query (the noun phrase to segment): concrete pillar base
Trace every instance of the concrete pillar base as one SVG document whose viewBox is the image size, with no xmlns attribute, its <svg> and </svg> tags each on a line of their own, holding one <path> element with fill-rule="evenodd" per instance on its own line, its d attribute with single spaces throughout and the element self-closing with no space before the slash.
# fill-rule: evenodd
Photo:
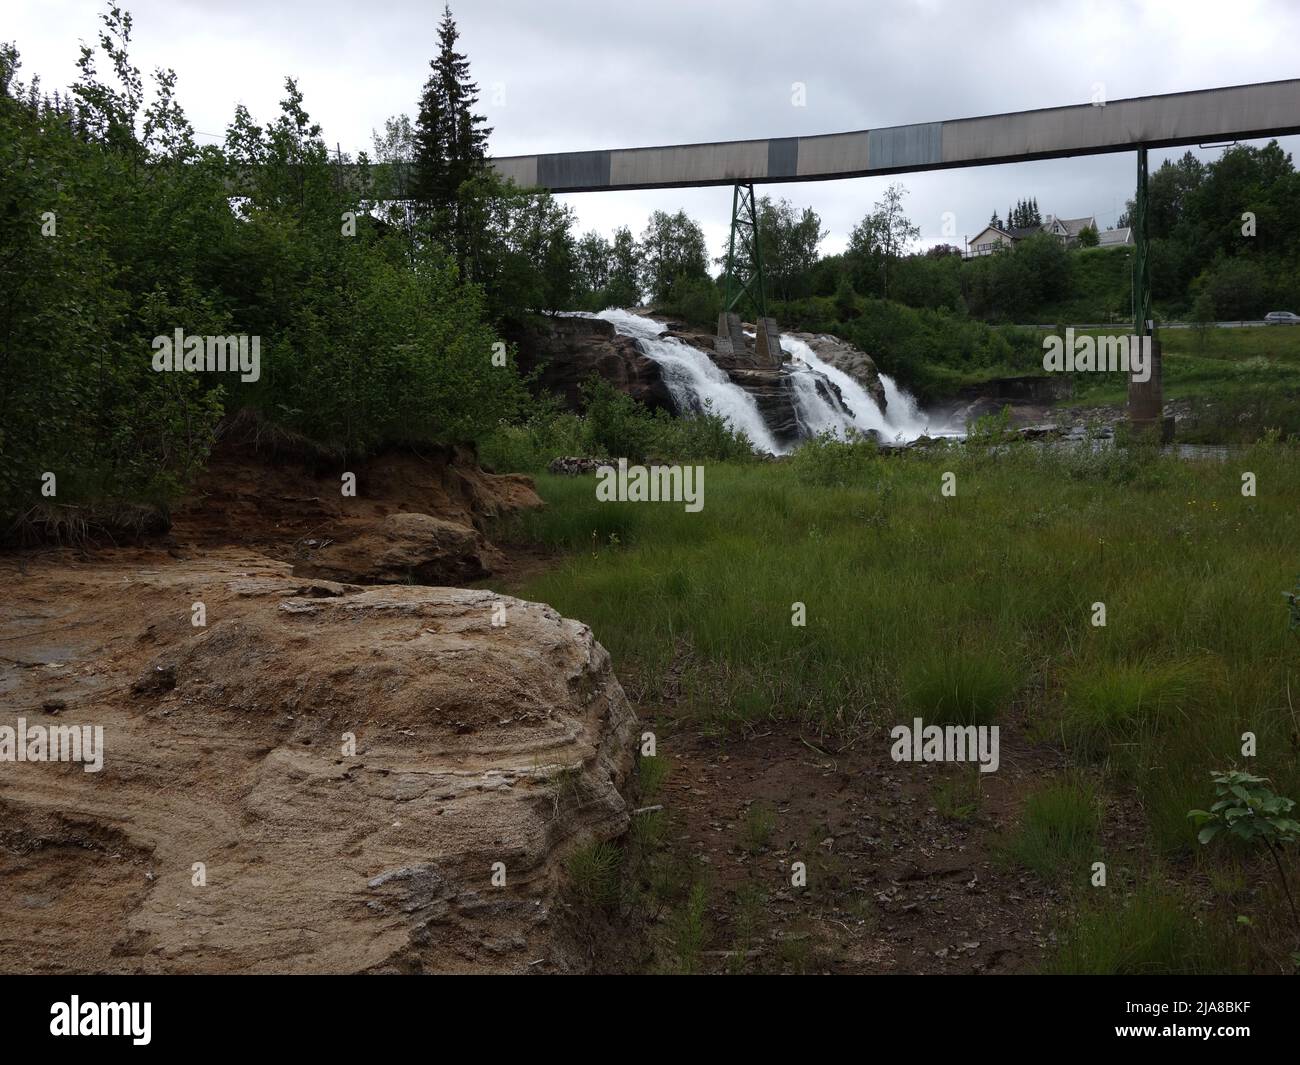
<svg viewBox="0 0 1300 1065">
<path fill-rule="evenodd" d="M 759 319 L 756 325 L 756 350 L 758 361 L 763 366 L 778 367 L 785 361 L 785 354 L 780 342 L 780 332 L 776 319 L 769 317 Z"/>
<path fill-rule="evenodd" d="M 718 322 L 716 350 L 720 353 L 740 355 L 744 354 L 746 350 L 745 338 L 739 314 L 731 311 L 724 311 L 719 314 Z"/>
<path fill-rule="evenodd" d="M 1130 379 L 1128 389 L 1128 426 L 1133 435 L 1154 436 L 1158 442 L 1167 443 L 1173 439 L 1174 419 L 1163 414 L 1163 382 L 1161 342 L 1153 337 L 1150 340 L 1151 366 L 1148 380 L 1141 382 Z"/>
</svg>

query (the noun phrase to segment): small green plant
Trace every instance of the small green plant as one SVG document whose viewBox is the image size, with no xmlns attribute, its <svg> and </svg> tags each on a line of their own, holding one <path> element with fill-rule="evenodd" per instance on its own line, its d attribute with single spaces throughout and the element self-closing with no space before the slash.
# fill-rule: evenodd
<svg viewBox="0 0 1300 1065">
<path fill-rule="evenodd" d="M 557 819 L 563 811 L 581 807 L 585 796 L 585 785 L 581 766 L 563 767 L 551 780 L 552 816 Z"/>
<path fill-rule="evenodd" d="M 594 842 L 576 850 L 568 857 L 567 870 L 575 893 L 584 903 L 608 909 L 615 905 L 619 898 L 622 862 L 622 853 L 616 845 L 606 842 Z"/>
<path fill-rule="evenodd" d="M 979 771 L 967 771 L 946 780 L 936 787 L 933 797 L 935 808 L 939 815 L 947 820 L 959 822 L 971 821 L 979 811 L 981 798 L 980 775 Z"/>
<path fill-rule="evenodd" d="M 1296 930 L 1300 933 L 1300 919 L 1281 858 L 1281 850 L 1286 844 L 1300 842 L 1300 823 L 1289 816 L 1296 803 L 1292 800 L 1278 795 L 1269 787 L 1268 778 L 1236 770 L 1212 773 L 1217 799 L 1209 811 L 1191 810 L 1187 815 L 1199 828 L 1198 841 L 1206 845 L 1223 834 L 1250 847 L 1264 845 L 1272 858 L 1289 905 Z"/>
<path fill-rule="evenodd" d="M 1005 404 L 998 412 L 977 417 L 968 423 L 966 442 L 968 446 L 987 446 L 1003 443 L 1013 438 L 1014 434 L 1011 429 L 1011 407 Z"/>
<path fill-rule="evenodd" d="M 1289 614 L 1289 630 L 1294 631 L 1300 630 L 1300 576 L 1297 576 L 1295 586 L 1292 591 L 1282 593 L 1288 604 Z"/>
<path fill-rule="evenodd" d="M 742 846 L 750 855 L 755 855 L 766 849 L 775 825 L 775 813 L 770 805 L 761 801 L 750 804 L 742 823 Z"/>
<path fill-rule="evenodd" d="M 668 775 L 669 767 L 666 758 L 659 756 L 652 757 L 642 756 L 637 760 L 637 772 L 640 788 L 640 798 L 644 804 L 651 804 L 655 802 Z"/>
<path fill-rule="evenodd" d="M 1020 828 L 1010 841 L 1007 850 L 1012 859 L 1046 879 L 1056 879 L 1065 874 L 1074 879 L 1086 872 L 1087 862 L 1094 853 L 1100 820 L 1099 800 L 1095 788 L 1080 777 L 1044 785 L 1027 798 Z"/>
<path fill-rule="evenodd" d="M 703 948 L 708 934 L 707 920 L 708 890 L 704 883 L 697 881 L 692 887 L 682 907 L 674 914 L 669 923 L 671 948 L 676 971 L 684 975 L 692 975 L 698 972 Z"/>
<path fill-rule="evenodd" d="M 754 949 L 754 944 L 760 940 L 764 919 L 768 909 L 768 896 L 759 884 L 750 882 L 741 885 L 734 893 L 734 925 L 735 935 L 733 948 L 728 957 L 727 966 L 729 974 L 737 975 L 744 971 L 745 965 Z"/>
</svg>

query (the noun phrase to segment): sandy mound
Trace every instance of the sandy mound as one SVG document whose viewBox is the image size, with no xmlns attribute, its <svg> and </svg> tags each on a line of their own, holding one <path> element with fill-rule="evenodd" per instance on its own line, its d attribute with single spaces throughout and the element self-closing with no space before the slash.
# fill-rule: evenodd
<svg viewBox="0 0 1300 1065">
<path fill-rule="evenodd" d="M 76 568 L 49 556 L 7 568 L 0 617 L 9 668 L 0 687 L 0 724 L 51 722 L 104 726 L 104 766 L 97 774 L 74 764 L 6 763 L 0 775 L 0 940 L 7 971 L 145 971 L 150 972 L 565 971 L 581 964 L 550 916 L 564 857 L 576 843 L 621 834 L 629 817 L 620 792 L 631 767 L 636 721 L 605 654 L 586 627 L 540 605 L 476 590 L 399 586 L 363 589 L 293 577 L 287 564 L 224 548 L 197 560 L 180 562 L 141 552 Z M 207 626 L 191 625 L 194 603 L 204 604 Z M 493 885 L 494 863 L 504 863 L 505 885 Z"/>
</svg>

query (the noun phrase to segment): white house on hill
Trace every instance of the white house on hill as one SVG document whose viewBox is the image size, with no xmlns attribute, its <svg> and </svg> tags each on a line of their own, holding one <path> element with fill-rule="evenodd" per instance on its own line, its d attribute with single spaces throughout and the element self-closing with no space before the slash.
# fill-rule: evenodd
<svg viewBox="0 0 1300 1065">
<path fill-rule="evenodd" d="M 1052 233 L 1067 247 L 1077 246 L 1081 230 L 1090 227 L 1097 231 L 1095 216 L 1067 219 L 1048 215 L 1042 225 L 1029 227 L 987 226 L 967 242 L 967 257 L 988 255 L 1005 247 L 1010 247 L 1029 236 L 1042 232 Z M 1098 246 L 1103 247 L 1133 244 L 1131 228 L 1108 230 L 1098 230 Z"/>
<path fill-rule="evenodd" d="M 1052 233 L 1068 246 L 1072 246 L 1078 239 L 1079 233 L 1085 228 L 1097 229 L 1094 216 L 1071 219 L 1063 219 L 1049 214 L 1041 227 L 1044 232 Z"/>
</svg>

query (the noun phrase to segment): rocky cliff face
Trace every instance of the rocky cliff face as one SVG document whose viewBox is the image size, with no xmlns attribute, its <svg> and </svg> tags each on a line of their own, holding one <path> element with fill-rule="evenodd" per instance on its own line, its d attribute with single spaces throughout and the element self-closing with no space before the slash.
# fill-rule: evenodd
<svg viewBox="0 0 1300 1065">
<path fill-rule="evenodd" d="M 580 385 L 593 373 L 609 381 L 616 387 L 653 409 L 663 409 L 676 415 L 678 410 L 657 363 L 640 353 L 634 339 L 617 334 L 613 324 L 602 319 L 559 316 L 545 318 L 509 335 L 508 339 L 516 345 L 520 367 L 526 374 L 540 369 L 539 385 L 546 390 L 560 395 L 571 409 L 580 407 Z"/>
</svg>

